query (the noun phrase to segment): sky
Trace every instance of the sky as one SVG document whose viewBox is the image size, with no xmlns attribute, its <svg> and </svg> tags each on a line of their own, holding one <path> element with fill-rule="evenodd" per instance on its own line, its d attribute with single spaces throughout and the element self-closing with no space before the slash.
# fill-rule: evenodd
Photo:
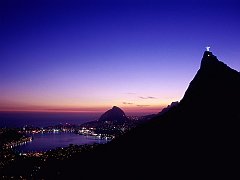
<svg viewBox="0 0 240 180">
<path fill-rule="evenodd" d="M 115 105 L 122 108 L 127 112 L 138 113 L 149 112 L 147 113 L 158 112 L 173 101 L 179 101 L 199 68 L 201 59 L 206 46 L 210 46 L 214 55 L 234 69 L 240 71 L 240 34 L 240 3 L 236 0 L 190 0 L 186 1 L 168 0 L 139 0 L 135 1 L 131 0 L 35 0 L 0 0 L 0 111 L 45 111 L 92 112 L 103 111 Z"/>
</svg>

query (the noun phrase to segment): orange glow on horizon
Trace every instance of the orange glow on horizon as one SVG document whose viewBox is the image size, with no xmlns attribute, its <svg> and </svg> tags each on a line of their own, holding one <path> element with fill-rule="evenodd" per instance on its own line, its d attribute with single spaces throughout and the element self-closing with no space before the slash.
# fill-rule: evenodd
<svg viewBox="0 0 240 180">
<path fill-rule="evenodd" d="M 53 107 L 52 105 L 51 107 L 45 106 L 26 106 L 18 107 L 20 106 L 16 106 L 14 107 L 0 107 L 0 112 L 58 112 L 65 113 L 63 112 L 70 113 L 103 113 L 108 110 L 112 108 L 112 106 L 91 107 L 74 107 L 64 106 L 66 107 L 60 106 Z M 145 114 L 149 113 L 149 114 L 153 113 L 157 113 L 161 111 L 163 108 L 167 106 L 168 105 L 150 105 L 134 106 L 124 105 L 120 106 L 116 105 L 119 107 L 128 115 L 129 114 Z"/>
</svg>

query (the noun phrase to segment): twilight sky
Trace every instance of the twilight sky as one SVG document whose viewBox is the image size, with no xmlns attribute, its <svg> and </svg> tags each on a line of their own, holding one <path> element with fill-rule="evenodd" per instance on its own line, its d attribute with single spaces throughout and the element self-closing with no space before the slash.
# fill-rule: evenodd
<svg viewBox="0 0 240 180">
<path fill-rule="evenodd" d="M 165 106 L 173 101 L 180 100 L 199 67 L 205 45 L 211 46 L 211 51 L 221 60 L 236 70 L 240 71 L 240 10 L 240 2 L 236 0 L 193 0 L 189 1 L 165 0 L 135 0 L 50 0 L 0 0 L 0 111 L 101 111 L 116 105 L 128 112 L 158 112 Z"/>
</svg>

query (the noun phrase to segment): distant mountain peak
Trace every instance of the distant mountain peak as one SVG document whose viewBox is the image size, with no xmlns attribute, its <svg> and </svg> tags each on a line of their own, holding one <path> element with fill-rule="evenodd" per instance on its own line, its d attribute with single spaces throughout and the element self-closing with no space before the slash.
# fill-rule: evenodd
<svg viewBox="0 0 240 180">
<path fill-rule="evenodd" d="M 178 106 L 180 104 L 178 103 L 180 102 L 176 101 L 174 102 L 173 102 L 169 105 L 167 107 L 163 108 L 161 112 L 157 113 L 160 115 L 166 113 L 164 112 L 168 112 L 171 108 L 174 108 Z"/>
<path fill-rule="evenodd" d="M 116 109 L 121 110 L 119 107 L 115 106 L 113 106 L 112 109 Z"/>
<path fill-rule="evenodd" d="M 99 119 L 99 121 L 104 121 L 119 122 L 124 122 L 128 120 L 128 119 L 125 114 L 123 110 L 116 106 L 113 106 L 112 109 L 109 110 L 104 113 Z"/>
</svg>

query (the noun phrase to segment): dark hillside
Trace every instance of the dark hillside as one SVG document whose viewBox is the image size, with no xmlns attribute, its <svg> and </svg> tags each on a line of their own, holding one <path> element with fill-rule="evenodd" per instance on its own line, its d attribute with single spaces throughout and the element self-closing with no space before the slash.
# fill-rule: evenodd
<svg viewBox="0 0 240 180">
<path fill-rule="evenodd" d="M 239 161 L 238 155 L 240 151 L 238 146 L 239 142 L 240 103 L 240 74 L 220 61 L 210 52 L 206 51 L 203 56 L 201 66 L 193 80 L 191 82 L 184 96 L 178 105 L 171 108 L 166 112 L 155 117 L 148 123 L 143 124 L 121 137 L 106 145 L 101 145 L 89 152 L 83 153 L 57 166 L 59 173 L 57 176 L 56 171 L 51 171 L 53 176 L 59 177 L 80 176 L 96 177 L 101 179 L 108 177 L 114 178 L 119 177 L 126 178 L 131 176 L 137 178 L 143 177 L 150 178 L 150 176 L 161 178 L 162 177 L 181 177 L 200 178 L 213 177 L 213 178 L 226 176 L 228 178 L 238 172 L 236 165 Z M 54 163 L 48 168 L 56 167 Z"/>
</svg>

